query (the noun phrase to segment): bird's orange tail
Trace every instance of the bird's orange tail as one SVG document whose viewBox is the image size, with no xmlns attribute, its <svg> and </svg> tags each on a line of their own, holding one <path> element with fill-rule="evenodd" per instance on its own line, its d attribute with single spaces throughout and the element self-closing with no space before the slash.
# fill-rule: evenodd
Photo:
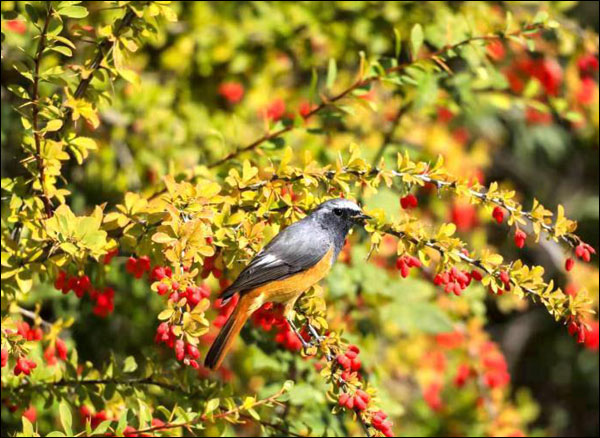
<svg viewBox="0 0 600 438">
<path fill-rule="evenodd" d="M 205 358 L 204 365 L 213 370 L 219 368 L 233 341 L 240 331 L 250 315 L 248 311 L 249 305 L 248 297 L 242 297 L 234 310 L 221 330 L 211 346 Z"/>
</svg>

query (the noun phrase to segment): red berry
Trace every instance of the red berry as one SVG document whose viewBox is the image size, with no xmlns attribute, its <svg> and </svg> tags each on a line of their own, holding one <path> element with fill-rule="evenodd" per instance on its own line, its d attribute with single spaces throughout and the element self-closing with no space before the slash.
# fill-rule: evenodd
<svg viewBox="0 0 600 438">
<path fill-rule="evenodd" d="M 418 205 L 418 201 L 415 195 L 411 194 L 408 194 L 400 199 L 401 207 L 404 209 L 416 208 Z"/>
<path fill-rule="evenodd" d="M 6 349 L 2 349 L 1 352 L 1 368 L 3 368 L 7 365 L 8 361 L 8 352 Z"/>
<path fill-rule="evenodd" d="M 354 398 L 354 406 L 358 411 L 362 411 L 366 409 L 367 405 L 367 402 L 361 398 L 356 396 Z"/>
<path fill-rule="evenodd" d="M 184 359 L 185 353 L 185 345 L 183 340 L 179 339 L 175 341 L 174 348 L 176 357 L 178 361 L 182 361 Z"/>
<path fill-rule="evenodd" d="M 345 406 L 347 403 L 349 398 L 350 398 L 349 394 L 345 393 L 341 393 L 338 398 L 338 402 L 340 406 Z"/>
<path fill-rule="evenodd" d="M 566 271 L 571 271 L 573 268 L 575 264 L 575 263 L 574 259 L 570 258 L 567 258 L 565 262 L 565 267 Z"/>
<path fill-rule="evenodd" d="M 30 423 L 35 423 L 37 419 L 37 411 L 35 407 L 31 406 L 23 412 L 22 416 L 28 419 Z"/>
<path fill-rule="evenodd" d="M 137 264 L 137 269 L 141 270 L 145 272 L 150 270 L 150 260 L 148 256 L 143 256 L 138 259 Z"/>
<path fill-rule="evenodd" d="M 128 259 L 125 266 L 128 273 L 134 275 L 136 271 L 137 265 L 137 260 L 132 256 L 128 258 Z"/>
<path fill-rule="evenodd" d="M 501 271 L 499 275 L 499 277 L 501 281 L 505 286 L 505 287 L 509 287 L 510 285 L 510 278 L 507 272 L 505 271 Z"/>
<path fill-rule="evenodd" d="M 57 338 L 55 343 L 57 352 L 60 359 L 64 361 L 67 359 L 68 350 L 66 345 L 64 341 L 60 338 Z"/>
<path fill-rule="evenodd" d="M 265 111 L 265 115 L 268 120 L 277 121 L 283 117 L 285 113 L 285 102 L 281 99 L 276 99 L 270 103 L 267 107 Z"/>
<path fill-rule="evenodd" d="M 481 281 L 483 279 L 483 275 L 478 271 L 476 270 L 472 270 L 471 273 L 471 277 L 477 281 Z"/>
<path fill-rule="evenodd" d="M 162 283 L 162 282 L 158 284 L 157 289 L 157 293 L 162 296 L 163 295 L 164 295 L 168 292 L 169 288 L 169 287 L 166 283 Z"/>
<path fill-rule="evenodd" d="M 527 237 L 527 234 L 521 230 L 516 230 L 514 238 L 515 244 L 518 248 L 522 248 L 525 246 L 525 242 Z"/>
<path fill-rule="evenodd" d="M 200 354 L 198 348 L 195 346 L 191 344 L 187 344 L 186 349 L 188 356 L 189 356 L 193 359 L 195 359 L 199 358 Z"/>
<path fill-rule="evenodd" d="M 228 82 L 224 82 L 219 85 L 218 92 L 228 103 L 233 104 L 240 102 L 243 97 L 244 93 L 244 89 L 243 85 L 238 82 L 232 81 Z"/>
<path fill-rule="evenodd" d="M 496 206 L 493 211 L 492 215 L 498 224 L 501 224 L 504 220 L 504 211 L 500 206 Z"/>
<path fill-rule="evenodd" d="M 114 257 L 119 254 L 119 249 L 117 248 L 114 249 L 109 251 L 104 255 L 103 262 L 103 264 L 110 264 L 110 261 L 111 263 L 113 257 Z"/>
</svg>

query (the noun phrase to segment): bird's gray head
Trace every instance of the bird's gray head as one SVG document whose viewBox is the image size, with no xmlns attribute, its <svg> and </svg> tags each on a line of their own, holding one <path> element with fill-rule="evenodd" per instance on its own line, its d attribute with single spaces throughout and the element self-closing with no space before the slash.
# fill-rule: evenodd
<svg viewBox="0 0 600 438">
<path fill-rule="evenodd" d="M 323 224 L 336 229 L 344 230 L 344 234 L 348 232 L 351 227 L 355 224 L 364 224 L 365 220 L 369 218 L 356 203 L 350 200 L 341 198 L 326 201 L 321 204 L 315 209 L 313 213 Z"/>
</svg>

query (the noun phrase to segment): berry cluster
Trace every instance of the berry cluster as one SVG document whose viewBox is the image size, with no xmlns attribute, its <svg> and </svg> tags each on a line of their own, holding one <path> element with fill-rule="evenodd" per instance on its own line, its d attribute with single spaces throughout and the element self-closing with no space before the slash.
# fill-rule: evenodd
<svg viewBox="0 0 600 438">
<path fill-rule="evenodd" d="M 50 343 L 44 351 L 43 355 L 47 365 L 52 366 L 57 363 L 57 355 L 60 360 L 65 361 L 67 360 L 68 349 L 64 341 L 60 338 L 56 338 L 55 343 Z"/>
<path fill-rule="evenodd" d="M 420 260 L 414 256 L 408 255 L 403 255 L 396 260 L 396 268 L 400 271 L 402 278 L 407 278 L 410 272 L 410 268 L 421 268 L 422 265 Z"/>
<path fill-rule="evenodd" d="M 17 333 L 27 341 L 40 341 L 43 336 L 43 330 L 39 327 L 32 328 L 29 323 L 25 322 L 26 321 L 22 321 L 17 323 Z"/>
<path fill-rule="evenodd" d="M 93 313 L 98 316 L 102 317 L 106 317 L 114 311 L 114 296 L 115 292 L 113 288 L 107 287 L 101 291 L 94 288 L 90 280 L 89 276 L 85 275 L 75 276 L 70 276 L 64 271 L 60 271 L 55 281 L 54 286 L 56 289 L 62 291 L 63 294 L 67 294 L 72 290 L 78 298 L 82 299 L 86 292 L 87 292 L 94 303 Z"/>
<path fill-rule="evenodd" d="M 415 208 L 418 206 L 418 202 L 417 197 L 413 194 L 408 194 L 400 199 L 400 203 L 402 208 L 405 209 L 410 209 Z"/>
<path fill-rule="evenodd" d="M 136 258 L 132 256 L 128 258 L 125 266 L 128 273 L 132 275 L 137 279 L 140 279 L 146 272 L 150 271 L 151 267 L 150 260 L 148 256 L 143 256 L 136 259 Z"/>
<path fill-rule="evenodd" d="M 254 325 L 259 327 L 268 332 L 275 329 L 276 333 L 274 338 L 275 342 L 281 345 L 286 349 L 292 351 L 300 351 L 302 347 L 302 344 L 289 325 L 282 313 L 282 307 L 271 303 L 266 303 L 252 315 L 252 321 Z"/>
<path fill-rule="evenodd" d="M 358 347 L 354 345 L 350 345 L 344 354 L 339 354 L 336 358 L 337 363 L 340 365 L 343 370 L 341 378 L 344 380 L 349 380 L 350 373 L 359 371 L 361 367 L 361 362 L 358 357 L 359 351 Z"/>
<path fill-rule="evenodd" d="M 90 296 L 95 303 L 93 310 L 94 314 L 100 317 L 106 317 L 114 311 L 114 296 L 115 292 L 113 288 L 109 287 L 105 287 L 103 291 L 96 290 L 94 289 L 90 291 Z"/>
<path fill-rule="evenodd" d="M 72 290 L 78 298 L 82 298 L 86 292 L 90 290 L 92 286 L 89 278 L 87 275 L 75 276 L 68 276 L 66 272 L 61 270 L 55 280 L 54 285 L 55 289 L 62 291 L 62 293 L 66 295 Z"/>
<path fill-rule="evenodd" d="M 185 342 L 177 337 L 175 327 L 167 322 L 162 322 L 157 329 L 155 337 L 155 343 L 158 344 L 162 343 L 166 344 L 168 348 L 173 349 L 177 360 L 196 369 L 200 367 L 197 360 L 200 356 L 199 350 L 195 345 Z"/>
<path fill-rule="evenodd" d="M 598 72 L 599 66 L 598 58 L 591 54 L 585 54 L 578 59 L 577 64 L 581 81 L 580 88 L 576 94 L 576 98 L 579 103 L 586 105 L 593 103 L 594 89 L 595 91 L 596 85 L 594 78 L 594 74 Z"/>
<path fill-rule="evenodd" d="M 568 323 L 568 331 L 570 335 L 576 338 L 578 343 L 587 345 L 585 346 L 594 351 L 598 349 L 598 321 L 592 322 L 591 325 L 584 322 L 573 319 Z"/>
<path fill-rule="evenodd" d="M 483 373 L 482 376 L 484 384 L 490 388 L 497 388 L 504 387 L 510 383 L 510 376 L 505 358 L 494 343 L 488 341 L 482 345 L 480 352 L 481 361 L 483 369 Z"/>
<path fill-rule="evenodd" d="M 285 103 L 282 98 L 277 98 L 267 105 L 267 107 L 262 111 L 266 119 L 272 121 L 276 122 L 284 117 L 286 110 Z"/>
<path fill-rule="evenodd" d="M 204 259 L 203 266 L 203 270 L 201 274 L 201 278 L 206 278 L 212 273 L 213 276 L 218 279 L 222 279 L 222 271 L 216 267 L 215 262 L 215 258 L 214 256 L 208 257 Z M 208 239 L 211 239 L 207 237 L 207 243 L 209 244 L 211 243 Z"/>
<path fill-rule="evenodd" d="M 521 93 L 525 88 L 526 80 L 533 78 L 537 79 L 541 84 L 544 89 L 545 94 L 552 96 L 558 96 L 560 88 L 563 81 L 563 74 L 561 66 L 556 60 L 552 59 L 538 58 L 534 59 L 528 56 L 524 56 L 516 60 L 510 68 L 505 73 L 511 89 L 516 93 Z"/>
<path fill-rule="evenodd" d="M 467 364 L 463 363 L 458 366 L 457 371 L 453 380 L 453 382 L 456 387 L 460 387 L 464 386 L 467 381 L 472 374 L 472 368 Z"/>
<path fill-rule="evenodd" d="M 588 244 L 583 242 L 581 242 L 575 249 L 575 255 L 580 259 L 587 263 L 591 261 L 591 255 L 597 254 L 594 248 Z"/>
<path fill-rule="evenodd" d="M 460 296 L 464 289 L 469 286 L 474 277 L 473 274 L 466 271 L 462 271 L 455 267 L 452 267 L 451 269 L 445 272 L 438 273 L 434 278 L 434 284 L 438 286 L 444 286 L 444 291 L 449 294 L 453 292 L 456 296 Z M 481 274 L 478 271 L 476 275 L 479 278 Z"/>
<path fill-rule="evenodd" d="M 371 418 L 371 423 L 373 427 L 382 433 L 385 437 L 391 437 L 395 436 L 393 432 L 392 427 L 393 423 L 387 419 L 387 414 L 380 410 L 373 414 Z"/>
<path fill-rule="evenodd" d="M 13 371 L 15 376 L 19 376 L 21 374 L 28 376 L 30 375 L 31 371 L 37 367 L 36 361 L 31 360 L 24 356 L 22 356 L 17 359 L 17 361 Z"/>
<path fill-rule="evenodd" d="M 86 405 L 82 405 L 79 409 L 80 414 L 82 423 L 86 423 L 89 422 L 92 429 L 96 429 L 99 425 L 105 421 L 109 420 L 109 417 L 105 410 L 102 410 L 96 413 L 92 414 L 91 410 Z"/>
<path fill-rule="evenodd" d="M 174 343 L 174 348 L 176 359 L 186 365 L 192 366 L 193 368 L 198 369 L 199 367 L 197 360 L 200 356 L 198 348 L 194 344 L 187 343 L 180 339 L 177 339 Z"/>
<path fill-rule="evenodd" d="M 350 409 L 354 409 L 358 411 L 364 411 L 367 407 L 370 400 L 370 396 L 367 393 L 360 389 L 357 389 L 353 395 L 343 392 L 339 395 L 338 400 L 339 405 L 346 408 Z"/>
<path fill-rule="evenodd" d="M 106 253 L 103 258 L 103 264 L 108 265 L 106 264 L 110 264 L 113 258 L 118 255 L 119 251 L 119 249 L 118 248 L 114 248 Z"/>
<path fill-rule="evenodd" d="M 9 358 L 8 350 L 4 349 L 2 349 L 1 352 L 1 368 L 7 367 L 6 366 L 8 362 L 8 356 Z"/>
<path fill-rule="evenodd" d="M 443 408 L 443 402 L 441 397 L 442 385 L 439 381 L 435 381 L 428 384 L 423 392 L 423 397 L 425 401 L 432 410 L 438 412 Z"/>
</svg>

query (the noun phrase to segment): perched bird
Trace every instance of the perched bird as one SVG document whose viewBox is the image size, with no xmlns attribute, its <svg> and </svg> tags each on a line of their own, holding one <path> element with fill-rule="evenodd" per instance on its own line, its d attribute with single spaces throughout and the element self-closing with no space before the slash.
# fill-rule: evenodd
<svg viewBox="0 0 600 438">
<path fill-rule="evenodd" d="M 363 223 L 369 217 L 363 213 L 357 204 L 347 199 L 334 199 L 322 203 L 305 218 L 287 227 L 272 239 L 251 261 L 232 284 L 222 292 L 221 297 L 224 303 L 239 292 L 240 298 L 235 308 L 213 343 L 205 359 L 205 366 L 214 370 L 220 366 L 233 341 L 249 317 L 264 304 L 270 302 L 284 304 L 284 315 L 290 323 L 292 314 L 296 300 L 313 285 L 324 278 L 337 258 L 344 244 L 346 236 L 353 225 Z"/>
</svg>

